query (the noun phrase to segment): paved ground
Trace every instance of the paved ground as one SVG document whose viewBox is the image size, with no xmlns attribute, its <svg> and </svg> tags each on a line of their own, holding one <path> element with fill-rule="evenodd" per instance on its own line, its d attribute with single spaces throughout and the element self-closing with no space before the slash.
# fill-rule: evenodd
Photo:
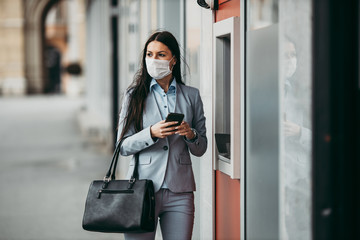
<svg viewBox="0 0 360 240">
<path fill-rule="evenodd" d="M 36 96 L 24 98 L 0 98 L 0 228 L 0 240 L 83 240 L 99 239 L 103 240 L 122 239 L 122 234 L 113 234 L 93 233 L 82 230 L 81 222 L 87 190 L 91 180 L 95 178 L 102 178 L 105 173 L 111 156 L 98 150 L 81 136 L 76 121 L 76 114 L 82 103 L 82 99 L 70 99 L 58 96 Z"/>
</svg>

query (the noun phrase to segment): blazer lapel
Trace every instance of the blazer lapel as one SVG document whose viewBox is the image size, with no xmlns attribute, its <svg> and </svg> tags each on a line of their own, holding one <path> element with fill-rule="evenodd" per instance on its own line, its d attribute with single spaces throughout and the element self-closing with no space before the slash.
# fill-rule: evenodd
<svg viewBox="0 0 360 240">
<path fill-rule="evenodd" d="M 143 114 L 143 128 L 145 128 L 158 122 L 162 120 L 162 119 L 158 106 L 154 97 L 153 93 L 150 91 L 147 97 Z"/>
<path fill-rule="evenodd" d="M 178 113 L 185 113 L 186 109 L 186 103 L 184 107 L 184 103 L 187 102 L 181 87 L 181 84 L 177 84 L 176 99 L 175 112 Z"/>
</svg>

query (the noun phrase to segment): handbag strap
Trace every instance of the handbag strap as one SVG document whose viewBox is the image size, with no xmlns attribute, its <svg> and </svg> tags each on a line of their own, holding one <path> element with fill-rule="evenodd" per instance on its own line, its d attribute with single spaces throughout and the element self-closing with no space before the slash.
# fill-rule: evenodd
<svg viewBox="0 0 360 240">
<path fill-rule="evenodd" d="M 105 177 L 104 178 L 104 182 L 108 182 L 116 179 L 116 169 L 118 161 L 120 151 L 120 147 L 123 140 L 123 138 L 120 142 L 119 140 L 114 151 L 111 163 L 108 171 L 107 172 Z M 131 187 L 135 181 L 139 179 L 138 169 L 139 159 L 139 152 L 134 155 L 135 157 L 135 164 L 133 172 L 131 177 L 129 181 L 130 184 L 131 182 Z"/>
<path fill-rule="evenodd" d="M 137 179 L 138 181 L 139 177 L 138 171 L 139 159 L 139 152 L 135 154 L 135 164 L 132 176 L 131 178 L 133 179 Z"/>
<path fill-rule="evenodd" d="M 113 173 L 112 169 L 115 162 L 115 166 L 117 161 L 116 159 L 118 158 L 118 157 L 120 149 L 120 141 L 116 146 L 116 147 L 113 154 L 111 163 L 109 169 L 106 174 L 104 178 L 104 181 L 110 181 L 110 176 L 114 175 L 115 176 Z"/>
</svg>

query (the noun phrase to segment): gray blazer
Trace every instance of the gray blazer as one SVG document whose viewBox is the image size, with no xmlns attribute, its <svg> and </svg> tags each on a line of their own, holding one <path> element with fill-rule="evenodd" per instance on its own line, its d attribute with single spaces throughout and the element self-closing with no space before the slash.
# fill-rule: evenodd
<svg viewBox="0 0 360 240">
<path fill-rule="evenodd" d="M 205 152 L 207 148 L 207 143 L 205 121 L 202 101 L 199 92 L 196 88 L 178 84 L 176 94 L 176 101 L 175 112 L 184 114 L 184 120 L 193 128 L 197 131 L 198 138 L 193 142 L 188 141 L 182 136 L 176 134 L 154 141 L 151 137 L 150 126 L 162 120 L 156 101 L 152 93 L 148 94 L 145 104 L 145 108 L 143 112 L 143 128 L 140 132 L 136 133 L 133 127 L 125 134 L 121 146 L 120 154 L 124 156 L 132 155 L 139 152 L 139 179 L 150 179 L 154 182 L 155 193 L 159 190 L 166 178 L 167 187 L 173 192 L 190 192 L 196 190 L 190 155 L 189 151 L 196 156 L 202 156 Z M 126 94 L 120 115 L 118 133 L 118 141 L 123 128 L 123 123 L 128 107 L 129 94 Z M 130 163 L 127 178 L 130 178 L 134 167 L 134 156 Z"/>
</svg>

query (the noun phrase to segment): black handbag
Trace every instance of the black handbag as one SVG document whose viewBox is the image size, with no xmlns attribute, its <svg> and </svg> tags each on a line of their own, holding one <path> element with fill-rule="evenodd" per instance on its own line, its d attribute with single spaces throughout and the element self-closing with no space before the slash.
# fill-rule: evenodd
<svg viewBox="0 0 360 240">
<path fill-rule="evenodd" d="M 132 176 L 129 180 L 115 180 L 115 175 L 118 158 L 120 150 L 120 144 L 117 145 L 113 155 L 109 170 L 103 180 L 96 180 L 91 183 L 86 200 L 85 208 L 82 225 L 84 230 L 100 232 L 123 233 L 136 233 L 151 232 L 155 230 L 155 200 L 153 182 L 150 180 L 139 180 L 138 173 L 139 155 L 135 154 L 135 164 Z"/>
</svg>

